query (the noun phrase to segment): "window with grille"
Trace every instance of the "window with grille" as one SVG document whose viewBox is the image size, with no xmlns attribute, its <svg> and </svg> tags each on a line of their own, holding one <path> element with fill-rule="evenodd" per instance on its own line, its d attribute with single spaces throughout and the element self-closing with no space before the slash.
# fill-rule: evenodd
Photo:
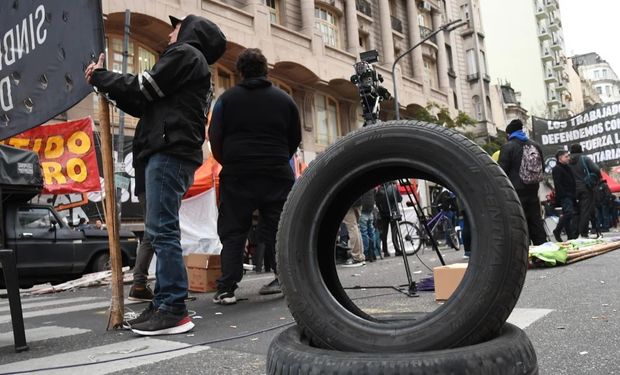
<svg viewBox="0 0 620 375">
<path fill-rule="evenodd" d="M 315 7 L 315 25 L 317 29 L 321 33 L 323 41 L 326 45 L 333 47 L 338 47 L 338 31 L 337 18 L 335 14 L 331 11 L 320 7 Z"/>
</svg>

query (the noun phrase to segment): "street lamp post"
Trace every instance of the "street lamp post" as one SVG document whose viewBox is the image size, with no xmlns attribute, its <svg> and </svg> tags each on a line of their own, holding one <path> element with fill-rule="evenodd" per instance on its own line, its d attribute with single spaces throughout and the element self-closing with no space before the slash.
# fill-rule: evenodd
<svg viewBox="0 0 620 375">
<path fill-rule="evenodd" d="M 395 105 L 395 116 L 396 120 L 400 120 L 400 111 L 398 99 L 398 95 L 396 77 L 395 72 L 396 64 L 405 56 L 426 41 L 434 36 L 438 33 L 444 30 L 450 32 L 458 28 L 467 24 L 469 22 L 459 19 L 454 21 L 449 22 L 441 26 L 437 29 L 430 33 L 418 43 L 411 47 L 401 55 L 397 57 L 392 65 L 392 71 L 391 71 L 393 82 L 393 93 Z"/>
</svg>

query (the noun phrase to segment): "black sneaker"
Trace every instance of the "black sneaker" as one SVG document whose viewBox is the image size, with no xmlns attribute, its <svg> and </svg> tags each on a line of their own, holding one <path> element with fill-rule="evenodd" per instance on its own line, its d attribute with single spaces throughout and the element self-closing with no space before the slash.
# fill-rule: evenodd
<svg viewBox="0 0 620 375">
<path fill-rule="evenodd" d="M 229 305 L 236 304 L 236 299 L 234 293 L 235 292 L 229 291 L 218 290 L 214 296 L 213 298 L 213 302 L 219 304 L 225 305 Z"/>
<path fill-rule="evenodd" d="M 266 295 L 277 294 L 282 292 L 278 277 L 277 279 L 276 277 L 273 281 L 266 285 L 260 288 L 259 293 L 261 295 Z"/>
<path fill-rule="evenodd" d="M 143 310 L 139 316 L 133 319 L 127 320 L 122 322 L 123 328 L 127 329 L 131 329 L 133 325 L 134 325 L 148 321 L 154 313 L 156 311 L 152 302 L 147 306 L 147 308 Z"/>
<path fill-rule="evenodd" d="M 182 314 L 177 315 L 160 310 L 156 310 L 147 321 L 132 325 L 131 329 L 134 333 L 145 336 L 149 336 L 175 334 L 179 334 L 187 332 L 194 328 L 194 324 L 186 311 Z"/>
<path fill-rule="evenodd" d="M 349 258 L 346 263 L 341 266 L 344 267 L 359 267 L 364 266 L 366 265 L 365 261 L 359 260 L 354 260 L 353 258 Z"/>
<path fill-rule="evenodd" d="M 134 301 L 141 301 L 148 302 L 152 301 L 154 296 L 152 291 L 148 285 L 133 284 L 130 289 L 128 299 Z"/>
</svg>

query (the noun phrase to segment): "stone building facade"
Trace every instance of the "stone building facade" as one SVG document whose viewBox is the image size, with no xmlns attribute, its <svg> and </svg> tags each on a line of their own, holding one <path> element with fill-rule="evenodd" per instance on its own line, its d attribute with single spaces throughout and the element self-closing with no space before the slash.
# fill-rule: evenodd
<svg viewBox="0 0 620 375">
<path fill-rule="evenodd" d="M 486 63 L 484 37 L 477 0 L 168 0 L 103 0 L 107 49 L 108 68 L 121 71 L 123 52 L 122 44 L 125 10 L 131 10 L 131 29 L 127 72 L 139 72 L 150 67 L 167 44 L 167 36 L 170 31 L 168 15 L 180 17 L 191 13 L 206 17 L 219 25 L 229 41 L 225 56 L 212 67 L 216 96 L 239 81 L 234 67 L 237 56 L 246 47 L 260 48 L 270 63 L 270 80 L 290 94 L 301 109 L 303 129 L 301 157 L 307 163 L 343 135 L 361 126 L 362 120 L 357 89 L 349 80 L 360 52 L 376 48 L 380 54 L 376 70 L 385 78 L 384 87 L 393 92 L 391 69 L 395 58 L 445 22 L 461 18 L 468 21 L 467 25 L 451 32 L 441 32 L 402 59 L 397 65 L 396 74 L 401 116 L 407 118 L 418 109 L 432 103 L 448 108 L 453 115 L 462 110 L 480 122 L 474 133 L 482 138 L 495 134 Z M 97 102 L 94 96 L 85 100 L 68 112 L 68 119 L 97 114 Z M 394 102 L 390 100 L 383 103 L 381 119 L 394 118 Z M 137 120 L 126 115 L 126 134 L 131 134 Z M 118 112 L 114 110 L 113 123 L 118 124 Z"/>
</svg>

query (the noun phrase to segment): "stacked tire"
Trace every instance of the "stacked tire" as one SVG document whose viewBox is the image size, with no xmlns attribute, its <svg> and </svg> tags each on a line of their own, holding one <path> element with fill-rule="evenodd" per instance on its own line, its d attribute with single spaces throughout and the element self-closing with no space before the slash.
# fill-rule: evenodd
<svg viewBox="0 0 620 375">
<path fill-rule="evenodd" d="M 271 344 L 268 355 L 268 374 L 538 374 L 537 361 L 531 342 L 521 330 L 506 323 L 523 287 L 527 265 L 527 227 L 517 195 L 505 174 L 480 147 L 455 131 L 440 126 L 414 121 L 392 121 L 353 132 L 333 145 L 312 163 L 295 185 L 289 196 L 280 220 L 277 242 L 279 276 L 288 306 L 298 325 L 281 333 Z M 381 320 L 366 313 L 350 299 L 340 282 L 334 260 L 334 241 L 340 222 L 355 199 L 369 189 L 381 183 L 401 178 L 418 178 L 439 183 L 454 192 L 462 201 L 472 227 L 472 255 L 462 282 L 449 300 L 424 317 L 410 320 Z"/>
</svg>

